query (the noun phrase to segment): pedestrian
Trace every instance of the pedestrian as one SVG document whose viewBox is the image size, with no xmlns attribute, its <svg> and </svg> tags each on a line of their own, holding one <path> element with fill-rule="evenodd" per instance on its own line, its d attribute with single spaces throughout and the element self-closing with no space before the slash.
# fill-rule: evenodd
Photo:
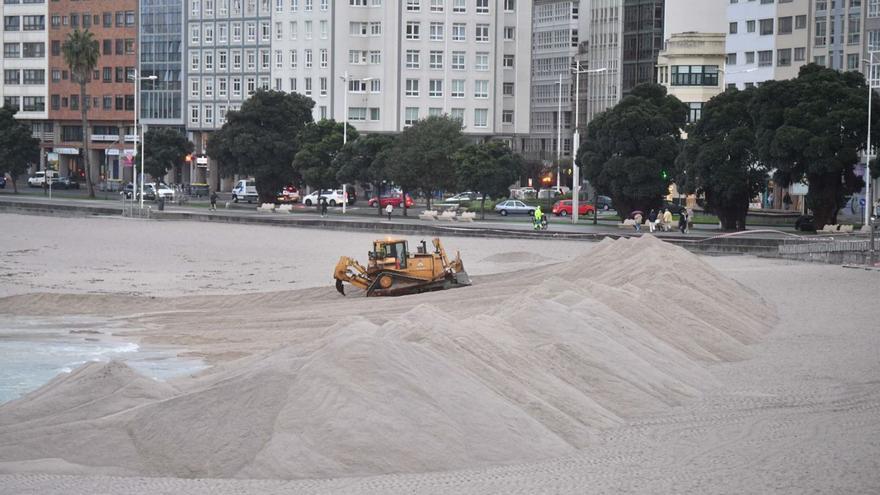
<svg viewBox="0 0 880 495">
<path fill-rule="evenodd" d="M 682 234 L 685 234 L 687 230 L 687 215 L 685 210 L 682 210 L 679 217 L 678 226 L 679 229 Z"/>
<path fill-rule="evenodd" d="M 694 213 L 692 208 L 688 207 L 686 210 L 687 219 L 687 223 L 686 234 L 687 232 L 688 234 L 693 227 L 694 216 L 693 218 Z"/>
<path fill-rule="evenodd" d="M 320 207 L 320 213 L 322 218 L 326 216 L 327 212 L 328 205 L 327 200 L 325 196 L 321 196 L 319 199 Z"/>
<path fill-rule="evenodd" d="M 634 217 L 634 227 L 636 232 L 640 232 L 641 230 L 641 226 L 643 219 L 642 215 L 639 211 Z"/>
<path fill-rule="evenodd" d="M 657 219 L 657 210 L 655 209 L 651 209 L 648 215 L 648 224 L 650 232 L 652 233 L 655 231 Z"/>
<path fill-rule="evenodd" d="M 672 214 L 671 212 L 668 208 L 664 210 L 663 217 L 663 222 L 664 230 L 668 232 L 672 230 Z"/>
<path fill-rule="evenodd" d="M 388 217 L 389 222 L 390 221 L 392 216 L 393 210 L 393 205 L 389 202 L 386 207 L 385 210 Z"/>
<path fill-rule="evenodd" d="M 215 190 L 211 192 L 210 197 L 210 210 L 212 211 L 216 211 L 216 204 L 218 196 L 216 190 Z"/>
</svg>

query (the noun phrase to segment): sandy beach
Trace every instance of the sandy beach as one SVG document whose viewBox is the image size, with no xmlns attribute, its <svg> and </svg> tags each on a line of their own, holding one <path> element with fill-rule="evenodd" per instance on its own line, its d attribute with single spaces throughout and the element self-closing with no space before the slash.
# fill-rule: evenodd
<svg viewBox="0 0 880 495">
<path fill-rule="evenodd" d="M 374 235 L 257 226 L 1 215 L 5 233 L 0 239 L 0 318 L 87 318 L 119 340 L 180 349 L 180 355 L 205 359 L 210 369 L 162 382 L 142 376 L 121 361 L 91 363 L 59 377 L 21 399 L 0 404 L 0 493 L 377 493 L 880 493 L 880 313 L 877 309 L 878 272 L 747 257 L 700 257 L 650 237 L 598 243 L 461 238 L 443 238 L 447 250 L 459 250 L 475 284 L 461 289 L 395 298 L 342 297 L 332 287 L 331 269 L 340 255 L 364 259 Z"/>
</svg>

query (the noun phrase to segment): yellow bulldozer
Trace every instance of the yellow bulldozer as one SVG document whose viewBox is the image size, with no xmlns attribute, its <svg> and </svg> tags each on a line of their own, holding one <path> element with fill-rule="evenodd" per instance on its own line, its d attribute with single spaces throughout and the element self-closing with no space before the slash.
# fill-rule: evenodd
<svg viewBox="0 0 880 495">
<path fill-rule="evenodd" d="M 397 296 L 471 285 L 469 277 L 464 268 L 458 252 L 453 260 L 449 261 L 438 237 L 432 240 L 434 251 L 429 253 L 425 241 L 421 241 L 414 253 L 409 251 L 407 240 L 394 239 L 376 240 L 373 244 L 373 249 L 368 254 L 369 261 L 365 267 L 353 259 L 343 256 L 335 266 L 334 275 L 337 291 L 345 295 L 343 281 L 363 290 L 366 296 Z"/>
</svg>

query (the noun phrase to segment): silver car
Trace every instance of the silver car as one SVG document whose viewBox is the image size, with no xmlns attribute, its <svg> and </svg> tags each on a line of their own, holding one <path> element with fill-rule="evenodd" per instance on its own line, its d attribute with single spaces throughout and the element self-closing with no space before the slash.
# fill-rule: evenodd
<svg viewBox="0 0 880 495">
<path fill-rule="evenodd" d="M 521 214 L 534 215 L 535 207 L 526 204 L 519 200 L 506 200 L 495 205 L 495 211 L 503 216 L 507 216 L 509 214 Z"/>
</svg>

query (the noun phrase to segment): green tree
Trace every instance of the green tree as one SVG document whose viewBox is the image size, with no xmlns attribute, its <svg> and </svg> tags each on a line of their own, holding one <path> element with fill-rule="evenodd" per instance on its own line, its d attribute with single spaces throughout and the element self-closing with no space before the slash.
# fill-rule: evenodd
<svg viewBox="0 0 880 495">
<path fill-rule="evenodd" d="M 679 158 L 681 174 L 677 182 L 686 192 L 705 195 L 707 210 L 718 215 L 723 230 L 744 230 L 750 200 L 763 190 L 766 167 L 758 162 L 753 121 L 749 108 L 754 90 L 742 91 L 732 89 L 714 97 L 704 106 L 701 118 L 690 131 L 683 151 Z"/>
<path fill-rule="evenodd" d="M 636 209 L 644 211 L 659 206 L 672 181 L 673 167 L 680 148 L 680 132 L 686 123 L 688 112 L 687 106 L 673 96 L 667 95 L 664 87 L 656 84 L 642 84 L 635 87 L 630 95 L 613 108 L 598 115 L 588 126 L 586 141 L 581 145 L 577 161 L 597 193 L 611 196 L 618 211 L 623 218 Z"/>
<path fill-rule="evenodd" d="M 187 154 L 192 153 L 194 146 L 184 135 L 175 129 L 164 127 L 149 129 L 145 134 L 144 140 L 148 152 L 144 158 L 145 173 L 153 177 L 157 188 L 161 178 L 172 168 L 183 163 Z M 137 153 L 141 153 L 140 146 Z"/>
<path fill-rule="evenodd" d="M 479 191 L 481 195 L 481 218 L 485 219 L 485 203 L 487 196 L 502 198 L 508 195 L 509 187 L 518 179 L 524 168 L 524 161 L 521 156 L 512 152 L 507 144 L 501 141 L 494 140 L 484 143 L 469 145 L 458 152 L 455 157 L 456 163 L 456 176 L 459 188 L 465 190 Z"/>
<path fill-rule="evenodd" d="M 813 212 L 817 228 L 837 222 L 837 215 L 849 195 L 860 190 L 864 183 L 854 172 L 854 165 L 859 161 L 859 152 L 864 149 L 867 133 L 867 87 L 861 72 L 840 72 L 813 64 L 802 67 L 796 79 L 781 81 L 767 81 L 758 88 L 752 101 L 751 112 L 756 124 L 757 149 L 760 160 L 771 169 L 775 169 L 775 178 L 784 187 L 805 178 L 808 184 L 807 205 Z M 874 101 L 872 124 L 876 130 L 880 109 L 880 103 Z"/>
<path fill-rule="evenodd" d="M 461 121 L 445 115 L 443 116 L 432 116 L 417 122 L 402 132 L 392 153 L 389 169 L 391 179 L 403 189 L 405 194 L 407 190 L 420 190 L 428 199 L 428 206 L 430 210 L 432 193 L 440 189 L 448 189 L 455 186 L 455 155 L 468 143 L 461 131 Z"/>
<path fill-rule="evenodd" d="M 313 100 L 300 94 L 260 90 L 243 103 L 241 110 L 227 112 L 227 121 L 220 130 L 214 133 L 207 143 L 207 153 L 218 161 L 221 173 L 228 175 L 239 174 L 254 176 L 260 202 L 275 202 L 278 190 L 292 182 L 299 182 L 292 166 L 294 158 L 299 148 L 298 135 L 307 123 L 312 122 Z"/>
<path fill-rule="evenodd" d="M 14 118 L 17 108 L 0 107 L 0 168 L 0 173 L 6 172 L 11 180 L 14 192 L 18 193 L 16 179 L 25 172 L 30 164 L 39 162 L 39 140 L 33 137 L 30 126 Z"/>
<path fill-rule="evenodd" d="M 393 148 L 395 141 L 395 136 L 382 134 L 363 135 L 352 141 L 350 140 L 334 158 L 334 166 L 337 171 L 336 179 L 340 183 L 352 183 L 371 184 L 373 190 L 378 197 L 382 191 L 382 184 L 388 177 L 387 167 L 390 152 Z M 381 202 L 377 202 L 376 208 L 379 216 L 383 214 Z"/>
<path fill-rule="evenodd" d="M 304 183 L 318 190 L 335 188 L 339 185 L 337 181 L 337 170 L 334 159 L 343 146 L 343 138 L 344 124 L 331 120 L 324 119 L 316 123 L 309 123 L 300 131 L 298 139 L 301 145 L 293 160 L 293 170 L 300 175 Z M 355 141 L 358 137 L 357 131 L 350 125 L 348 131 L 348 138 Z"/>
<path fill-rule="evenodd" d="M 86 92 L 86 87 L 97 64 L 100 54 L 98 41 L 94 39 L 93 33 L 88 30 L 82 31 L 76 29 L 68 35 L 62 46 L 63 57 L 70 70 L 71 79 L 80 86 L 80 101 L 83 148 L 84 152 L 83 156 L 87 185 L 90 198 L 94 198 L 95 194 L 93 181 L 89 148 L 89 129 L 88 116 L 89 102 Z"/>
</svg>

